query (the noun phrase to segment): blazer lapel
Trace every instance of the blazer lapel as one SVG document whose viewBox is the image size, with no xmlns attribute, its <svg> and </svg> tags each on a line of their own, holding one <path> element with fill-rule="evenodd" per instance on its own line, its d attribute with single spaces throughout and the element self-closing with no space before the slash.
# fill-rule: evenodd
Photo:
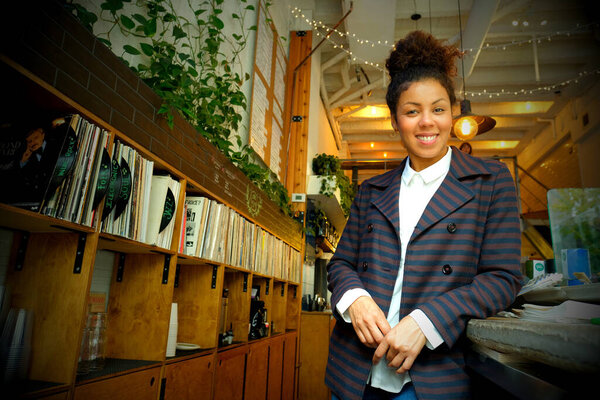
<svg viewBox="0 0 600 400">
<path fill-rule="evenodd" d="M 466 155 L 454 147 L 452 147 L 452 157 L 449 171 L 441 185 L 432 198 L 425 209 L 411 237 L 411 241 L 430 227 L 469 201 L 474 197 L 473 191 L 460 180 L 468 176 L 486 174 L 490 173 L 481 160 Z"/>
<path fill-rule="evenodd" d="M 401 182 L 402 173 L 405 165 L 406 158 L 398 167 L 386 174 L 382 175 L 380 179 L 375 180 L 369 183 L 375 186 L 387 186 L 380 196 L 372 200 L 372 204 L 377 207 L 386 219 L 388 219 L 394 228 L 397 237 L 399 238 L 399 193 Z"/>
</svg>

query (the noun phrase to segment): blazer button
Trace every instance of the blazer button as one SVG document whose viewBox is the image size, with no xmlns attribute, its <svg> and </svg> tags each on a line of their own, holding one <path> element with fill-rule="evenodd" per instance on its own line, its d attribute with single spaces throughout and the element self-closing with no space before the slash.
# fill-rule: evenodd
<svg viewBox="0 0 600 400">
<path fill-rule="evenodd" d="M 362 264 L 363 271 L 367 271 L 368 267 L 368 264 L 365 260 Z"/>
<path fill-rule="evenodd" d="M 449 265 L 447 264 L 442 267 L 442 271 L 444 275 L 448 275 L 452 273 L 452 267 Z"/>
<path fill-rule="evenodd" d="M 372 232 L 373 230 L 373 224 L 368 224 L 367 230 L 369 231 L 367 232 Z"/>
<path fill-rule="evenodd" d="M 447 229 L 449 233 L 454 233 L 457 229 L 456 224 L 451 222 L 447 225 Z"/>
</svg>

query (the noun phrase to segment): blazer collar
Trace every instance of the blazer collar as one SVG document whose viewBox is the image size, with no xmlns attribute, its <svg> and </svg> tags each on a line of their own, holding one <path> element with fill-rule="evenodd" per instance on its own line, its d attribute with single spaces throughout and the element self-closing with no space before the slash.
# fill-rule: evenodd
<svg viewBox="0 0 600 400">
<path fill-rule="evenodd" d="M 471 199 L 474 195 L 470 188 L 460 182 L 465 178 L 470 176 L 491 174 L 485 163 L 485 161 L 462 152 L 456 148 L 452 146 L 452 157 L 448 174 L 426 208 L 413 233 L 413 238 L 433 224 L 458 208 Z M 399 166 L 388 172 L 370 179 L 362 183 L 377 187 L 382 190 L 381 195 L 375 198 L 372 202 L 393 225 L 399 238 L 399 218 L 398 201 L 401 178 L 407 159 L 406 157 Z"/>
</svg>

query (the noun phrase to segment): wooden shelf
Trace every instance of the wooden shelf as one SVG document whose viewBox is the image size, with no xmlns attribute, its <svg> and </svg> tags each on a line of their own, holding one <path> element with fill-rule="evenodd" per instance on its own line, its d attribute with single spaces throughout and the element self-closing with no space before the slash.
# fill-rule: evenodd
<svg viewBox="0 0 600 400">
<path fill-rule="evenodd" d="M 34 212 L 0 203 L 0 226 L 8 229 L 40 233 L 61 232 L 63 233 L 69 231 L 73 232 L 90 233 L 95 232 L 95 228 L 81 225 L 58 219 Z"/>
<path fill-rule="evenodd" d="M 80 385 L 89 383 L 110 377 L 122 375 L 128 373 L 140 371 L 161 365 L 161 361 L 133 360 L 108 358 L 106 359 L 104 368 L 96 371 L 92 371 L 83 375 L 77 375 L 76 384 Z"/>
</svg>

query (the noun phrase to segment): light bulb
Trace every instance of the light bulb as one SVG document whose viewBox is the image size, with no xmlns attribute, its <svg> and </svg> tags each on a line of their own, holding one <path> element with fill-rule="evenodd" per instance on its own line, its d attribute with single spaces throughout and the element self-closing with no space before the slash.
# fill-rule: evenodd
<svg viewBox="0 0 600 400">
<path fill-rule="evenodd" d="M 458 119 L 454 124 L 454 133 L 459 140 L 465 141 L 469 140 L 476 136 L 478 132 L 478 125 L 476 121 L 472 118 L 468 116 L 466 116 Z"/>
</svg>

